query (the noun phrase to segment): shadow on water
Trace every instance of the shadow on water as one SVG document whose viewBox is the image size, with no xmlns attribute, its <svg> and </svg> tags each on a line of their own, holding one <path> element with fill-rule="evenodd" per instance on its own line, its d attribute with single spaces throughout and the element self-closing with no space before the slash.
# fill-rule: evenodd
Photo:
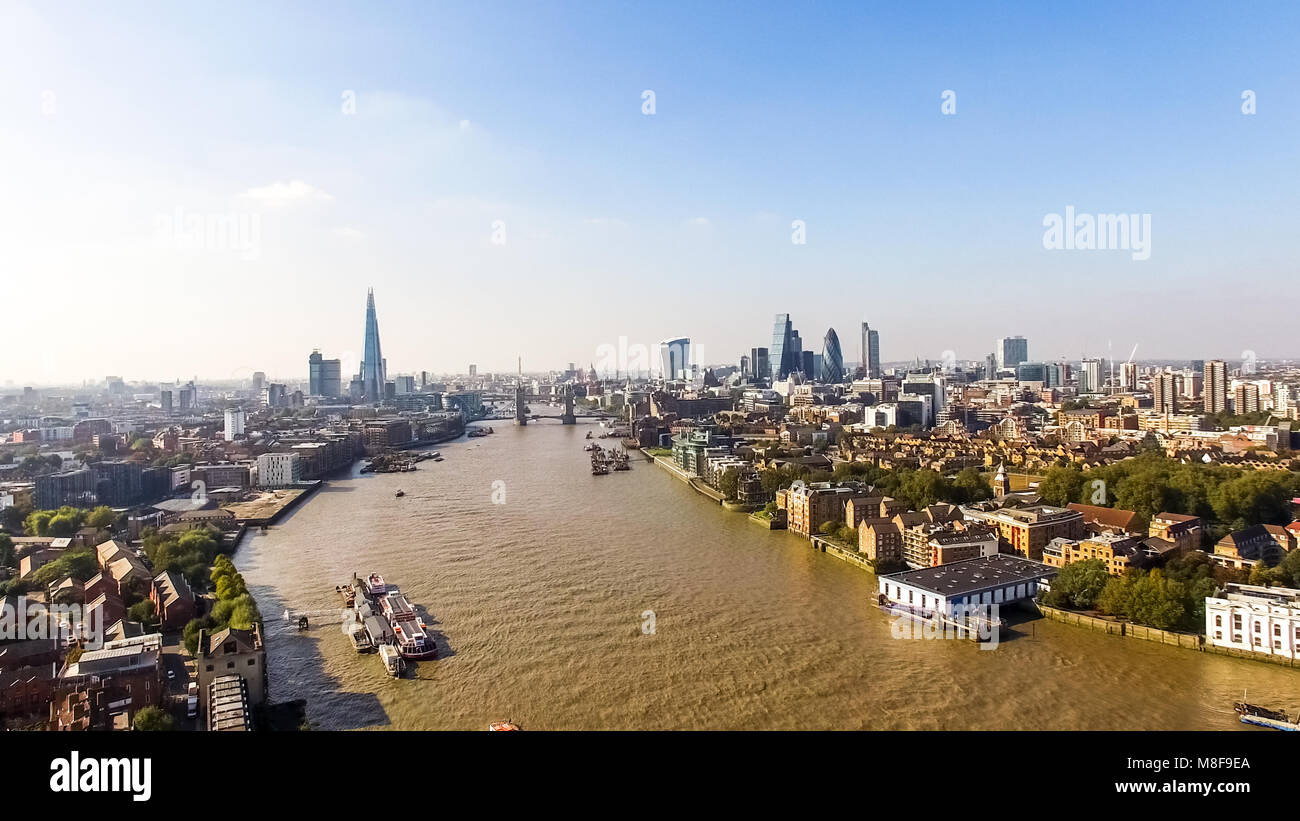
<svg viewBox="0 0 1300 821">
<path fill-rule="evenodd" d="M 266 585 L 249 588 L 263 616 L 268 663 L 270 693 L 291 696 L 283 701 L 305 700 L 308 716 L 316 706 L 318 715 L 329 715 L 329 730 L 359 729 L 391 725 L 391 720 L 375 693 L 347 692 L 341 679 L 326 672 L 318 630 L 338 629 L 337 625 L 322 624 L 302 632 L 282 618 L 287 605 Z M 294 690 L 297 681 L 326 683 L 304 692 Z M 321 700 L 328 701 L 328 710 L 319 711 Z"/>
<path fill-rule="evenodd" d="M 448 659 L 456 655 L 456 651 L 452 648 L 443 632 L 437 627 L 442 623 L 433 617 L 423 605 L 416 605 L 414 608 L 417 614 L 424 622 L 428 628 L 427 634 L 434 642 L 437 649 L 437 656 L 434 663 L 440 660 Z"/>
</svg>

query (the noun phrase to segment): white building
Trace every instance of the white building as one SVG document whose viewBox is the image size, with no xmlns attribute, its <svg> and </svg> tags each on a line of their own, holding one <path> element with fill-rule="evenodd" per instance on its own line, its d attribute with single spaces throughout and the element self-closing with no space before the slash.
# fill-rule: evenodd
<svg viewBox="0 0 1300 821">
<path fill-rule="evenodd" d="M 294 484 L 300 480 L 301 472 L 301 461 L 298 453 L 270 453 L 260 455 L 257 459 L 258 486 L 263 487 L 282 487 Z"/>
<path fill-rule="evenodd" d="M 1271 588 L 1239 584 L 1227 584 L 1219 597 L 1206 597 L 1206 637 L 1210 645 L 1270 655 L 1278 655 L 1293 659 L 1300 656 L 1300 590 L 1277 587 Z"/>
<path fill-rule="evenodd" d="M 960 609 L 977 605 L 1006 604 L 1036 596 L 1041 585 L 1048 586 L 1059 570 L 1043 563 L 1007 554 L 988 556 L 879 577 L 879 593 L 888 601 L 922 611 L 939 613 L 949 616 L 959 613 Z"/>
<path fill-rule="evenodd" d="M 225 410 L 225 428 L 224 437 L 225 441 L 232 441 L 237 437 L 243 435 L 245 431 L 246 417 L 245 411 L 241 408 L 230 408 Z"/>
</svg>

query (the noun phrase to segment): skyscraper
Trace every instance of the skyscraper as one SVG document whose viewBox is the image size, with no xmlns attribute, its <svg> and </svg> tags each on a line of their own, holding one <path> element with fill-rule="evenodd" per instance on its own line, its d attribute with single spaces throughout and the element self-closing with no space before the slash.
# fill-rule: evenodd
<svg viewBox="0 0 1300 821">
<path fill-rule="evenodd" d="M 834 384 L 843 382 L 845 377 L 841 347 L 838 337 L 834 328 L 829 328 L 823 341 L 822 365 L 822 380 L 827 383 Z"/>
<path fill-rule="evenodd" d="M 1221 360 L 1205 361 L 1203 387 L 1204 412 L 1208 414 L 1221 413 L 1227 409 L 1227 371 L 1225 362 Z"/>
<path fill-rule="evenodd" d="M 690 338 L 679 338 L 663 340 L 660 344 L 660 349 L 663 378 L 669 380 L 686 378 L 689 356 Z"/>
<path fill-rule="evenodd" d="M 1027 341 L 1023 336 L 1003 337 L 995 343 L 995 352 L 999 369 L 1013 368 L 1017 365 L 1028 360 Z"/>
<path fill-rule="evenodd" d="M 362 395 L 365 402 L 379 404 L 383 399 L 387 380 L 385 362 L 381 350 L 377 321 L 373 289 L 368 289 L 364 345 L 364 358 L 361 364 Z"/>
<path fill-rule="evenodd" d="M 770 356 L 771 377 L 773 381 L 783 380 L 792 372 L 799 369 L 801 362 L 801 352 L 798 348 L 797 334 L 793 330 L 790 315 L 787 313 L 775 315 L 772 343 L 770 347 Z"/>
<path fill-rule="evenodd" d="M 1101 359 L 1082 359 L 1079 380 L 1079 393 L 1099 393 L 1102 389 L 1102 376 Z"/>
<path fill-rule="evenodd" d="M 878 332 L 869 328 L 868 323 L 864 321 L 861 325 L 861 346 L 860 350 L 861 364 L 868 378 L 879 378 L 881 375 Z"/>
<path fill-rule="evenodd" d="M 1154 412 L 1162 414 L 1179 414 L 1178 398 L 1182 390 L 1182 375 L 1167 368 L 1153 375 L 1151 382 Z"/>
<path fill-rule="evenodd" d="M 768 350 L 766 347 L 756 347 L 751 349 L 750 364 L 751 362 L 751 372 L 756 380 L 764 380 L 769 379 L 771 375 L 771 371 L 769 363 Z"/>
</svg>

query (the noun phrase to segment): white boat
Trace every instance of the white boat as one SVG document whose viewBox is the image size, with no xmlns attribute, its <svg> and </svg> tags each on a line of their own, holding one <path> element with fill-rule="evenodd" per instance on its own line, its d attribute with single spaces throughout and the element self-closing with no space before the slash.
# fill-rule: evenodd
<svg viewBox="0 0 1300 821">
<path fill-rule="evenodd" d="M 397 648 L 391 645 L 385 644 L 379 645 L 379 654 L 386 671 L 392 676 L 396 677 L 400 675 L 404 668 L 404 662 Z"/>
<path fill-rule="evenodd" d="M 367 590 L 371 596 L 382 596 L 388 592 L 388 588 L 382 576 L 377 573 L 371 573 L 367 579 Z"/>
</svg>

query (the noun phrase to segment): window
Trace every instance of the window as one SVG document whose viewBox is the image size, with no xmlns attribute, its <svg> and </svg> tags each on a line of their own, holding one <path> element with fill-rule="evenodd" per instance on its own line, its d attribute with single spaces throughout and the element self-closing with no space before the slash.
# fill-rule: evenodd
<svg viewBox="0 0 1300 821">
<path fill-rule="evenodd" d="M 1222 627 L 1222 615 L 1215 615 L 1215 627 Z"/>
<path fill-rule="evenodd" d="M 235 663 L 232 661 L 228 662 L 227 663 L 227 669 L 232 669 L 235 667 Z"/>
<path fill-rule="evenodd" d="M 248 666 L 255 666 L 256 663 L 256 659 L 250 658 L 248 661 Z"/>
<path fill-rule="evenodd" d="M 214 670 L 214 666 L 210 664 L 206 666 L 206 672 L 211 672 Z"/>
</svg>

